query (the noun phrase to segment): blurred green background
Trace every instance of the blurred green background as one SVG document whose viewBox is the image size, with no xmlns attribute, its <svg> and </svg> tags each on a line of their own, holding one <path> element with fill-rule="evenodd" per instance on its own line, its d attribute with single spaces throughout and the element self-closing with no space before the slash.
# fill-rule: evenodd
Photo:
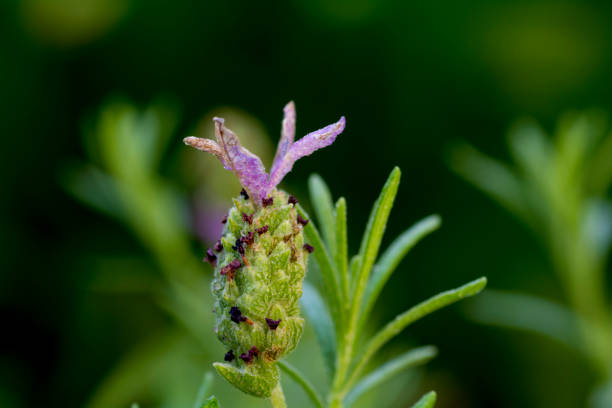
<svg viewBox="0 0 612 408">
<path fill-rule="evenodd" d="M 306 178 L 315 171 L 325 178 L 335 197 L 345 196 L 348 200 L 350 245 L 356 249 L 371 206 L 392 166 L 400 166 L 404 174 L 385 243 L 422 217 L 435 212 L 443 217 L 443 227 L 412 251 L 393 278 L 376 310 L 382 322 L 429 296 L 484 274 L 491 289 L 525 292 L 565 304 L 567 300 L 546 244 L 528 228 L 451 171 L 446 159 L 455 142 L 464 141 L 505 162 L 510 162 L 505 136 L 518 118 L 535 118 L 549 134 L 554 134 L 558 118 L 567 110 L 597 110 L 599 119 L 612 111 L 612 3 L 603 1 L 422 1 L 370 0 L 255 2 L 120 0 L 10 0 L 0 3 L 0 119 L 3 141 L 0 160 L 1 199 L 0 316 L 0 407 L 62 406 L 117 406 L 103 401 L 140 401 L 143 406 L 171 406 L 179 401 L 192 401 L 209 362 L 220 352 L 207 311 L 209 266 L 197 263 L 212 238 L 206 216 L 224 210 L 239 189 L 211 157 L 187 151 L 180 140 L 189 134 L 210 135 L 212 114 L 223 114 L 247 147 L 270 158 L 279 135 L 283 105 L 290 100 L 296 101 L 299 136 L 346 116 L 347 128 L 334 145 L 298 163 L 283 185 L 307 204 Z M 421 372 L 413 394 L 397 392 L 390 406 L 409 406 L 419 392 L 437 389 L 440 407 L 583 407 L 600 379 L 581 354 L 544 336 L 478 324 L 461 304 L 425 319 L 400 336 L 398 343 L 438 345 L 441 354 Z M 138 351 L 150 356 L 164 354 L 157 376 L 109 380 Z M 302 364 L 308 364 L 308 346 L 317 355 L 311 332 L 303 342 Z M 232 392 L 216 377 L 213 389 L 223 401 Z M 213 351 L 209 356 L 193 344 L 199 332 Z M 167 385 L 163 377 L 172 372 L 175 384 Z M 173 332 L 178 325 L 191 335 Z M 609 186 L 599 196 L 609 198 Z"/>
</svg>

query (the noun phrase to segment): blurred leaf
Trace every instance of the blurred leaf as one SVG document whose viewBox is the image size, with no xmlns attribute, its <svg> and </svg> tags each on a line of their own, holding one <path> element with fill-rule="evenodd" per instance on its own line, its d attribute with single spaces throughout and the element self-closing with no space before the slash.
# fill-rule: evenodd
<svg viewBox="0 0 612 408">
<path fill-rule="evenodd" d="M 208 402 L 203 400 L 211 389 L 214 377 L 212 372 L 209 371 L 205 373 L 203 378 L 202 383 L 198 392 L 194 406 L 194 408 L 198 408 L 202 407 L 209 406 L 208 404 L 213 396 L 208 399 Z"/>
<path fill-rule="evenodd" d="M 330 376 L 333 377 L 335 371 L 336 349 L 336 339 L 333 322 L 328 310 L 327 306 L 315 287 L 305 280 L 303 288 L 303 294 L 300 300 L 302 308 L 307 318 L 307 322 L 313 326 L 323 356 L 325 361 L 327 370 Z"/>
<path fill-rule="evenodd" d="M 598 258 L 605 262 L 606 255 L 612 242 L 612 203 L 599 199 L 591 199 L 586 203 L 583 229 L 584 235 L 588 241 L 590 248 L 594 248 L 597 252 Z"/>
<path fill-rule="evenodd" d="M 362 240 L 359 252 L 361 259 L 357 275 L 355 278 L 353 290 L 354 294 L 353 303 L 353 312 L 356 319 L 361 306 L 361 303 L 371 271 L 373 265 L 377 257 L 379 249 L 398 188 L 402 171 L 396 166 L 390 174 L 383 188 L 372 209 Z"/>
<path fill-rule="evenodd" d="M 88 165 L 74 165 L 63 169 L 60 175 L 60 182 L 64 189 L 79 201 L 108 216 L 121 220 L 125 215 L 118 189 L 115 181 L 110 176 L 93 166 Z"/>
<path fill-rule="evenodd" d="M 434 407 L 436 400 L 436 394 L 434 391 L 430 391 L 430 392 L 426 394 L 416 403 L 411 407 L 413 408 L 430 408 Z"/>
<path fill-rule="evenodd" d="M 89 290 L 103 293 L 122 294 L 159 294 L 164 286 L 164 282 L 160 279 L 158 275 L 151 273 L 155 268 L 147 258 L 142 256 L 115 256 L 105 255 L 100 257 L 91 256 L 86 259 L 87 264 L 86 267 L 90 269 L 92 276 L 89 286 Z"/>
<path fill-rule="evenodd" d="M 440 217 L 436 215 L 432 215 L 420 221 L 411 227 L 399 236 L 382 255 L 373 269 L 372 275 L 368 282 L 359 321 L 363 322 L 367 320 L 372 309 L 380 293 L 397 266 L 412 247 L 414 247 L 420 240 L 433 231 L 439 228 L 441 221 Z"/>
<path fill-rule="evenodd" d="M 466 144 L 461 144 L 452 149 L 450 159 L 450 167 L 457 173 L 475 186 L 491 196 L 496 201 L 508 210 L 521 218 L 522 220 L 530 222 L 531 214 L 524 195 L 522 182 L 514 173 L 514 172 L 505 165 L 488 157 L 472 147 Z"/>
<path fill-rule="evenodd" d="M 145 395 L 164 373 L 169 360 L 174 359 L 176 349 L 184 347 L 184 337 L 176 332 L 168 332 L 154 335 L 149 341 L 134 348 L 132 352 L 123 357 L 111 372 L 99 386 L 86 407 L 91 408 L 123 407 L 134 400 L 134 396 Z"/>
<path fill-rule="evenodd" d="M 323 408 L 324 406 L 321 398 L 311 383 L 295 368 L 291 365 L 285 361 L 278 361 L 279 367 L 284 371 L 300 385 L 314 405 L 318 408 Z"/>
<path fill-rule="evenodd" d="M 596 387 L 593 391 L 590 397 L 589 406 L 591 408 L 608 408 L 612 406 L 612 378 L 606 382 Z"/>
<path fill-rule="evenodd" d="M 172 137 L 177 127 L 180 118 L 179 109 L 176 102 L 172 101 L 168 98 L 164 98 L 157 101 L 150 105 L 145 111 L 143 115 L 150 123 L 150 134 L 148 142 L 146 145 L 147 150 L 146 155 L 149 159 L 149 168 L 157 168 L 168 146 L 169 142 L 174 140 Z"/>
<path fill-rule="evenodd" d="M 176 282 L 169 282 L 172 290 L 162 293 L 155 299 L 161 308 L 168 312 L 169 315 L 175 318 L 176 322 L 181 325 L 196 339 L 202 344 L 208 344 L 210 337 L 210 327 L 214 326 L 213 314 L 209 313 L 213 306 L 211 296 L 202 296 L 201 294 L 206 292 L 206 287 L 209 285 L 201 281 L 199 286 L 200 290 L 194 290 L 194 286 L 185 287 L 182 283 Z"/>
<path fill-rule="evenodd" d="M 322 235 L 328 250 L 333 256 L 336 252 L 336 226 L 334 210 L 331 194 L 327 185 L 319 175 L 314 174 L 309 177 L 308 183 L 310 192 L 311 202 L 314 208 Z"/>
<path fill-rule="evenodd" d="M 551 144 L 543 131 L 537 124 L 530 120 L 522 120 L 513 126 L 508 135 L 508 142 L 510 150 L 521 171 L 525 174 L 526 178 L 534 182 L 535 186 L 544 191 L 548 191 L 549 184 L 556 181 L 552 173 L 553 157 L 554 152 Z"/>
<path fill-rule="evenodd" d="M 102 154 L 102 158 L 108 167 L 110 172 L 117 175 L 124 180 L 136 180 L 145 174 L 157 168 L 162 155 L 178 121 L 177 109 L 168 104 L 152 104 L 146 110 L 141 111 L 126 103 L 116 102 L 111 102 L 102 109 L 96 128 L 96 135 L 98 148 Z"/>
<path fill-rule="evenodd" d="M 336 204 L 336 223 L 336 238 L 337 240 L 335 258 L 336 265 L 340 275 L 340 280 L 343 292 L 344 293 L 345 307 L 349 306 L 350 295 L 349 291 L 348 260 L 348 247 L 347 230 L 346 201 L 344 198 L 340 198 Z"/>
<path fill-rule="evenodd" d="M 378 351 L 385 344 L 412 323 L 429 314 L 441 308 L 470 296 L 478 294 L 486 285 L 487 279 L 483 277 L 455 289 L 443 292 L 420 303 L 397 317 L 378 331 L 376 335 L 368 342 L 363 353 L 359 356 L 359 360 L 352 372 L 351 377 L 347 383 L 353 383 L 361 374 L 371 359 Z"/>
<path fill-rule="evenodd" d="M 531 295 L 492 290 L 488 290 L 466 304 L 466 310 L 469 317 L 474 320 L 481 323 L 526 331 L 539 334 L 584 353 L 578 333 L 579 328 L 577 319 L 573 311 L 562 305 Z"/>
<path fill-rule="evenodd" d="M 557 146 L 556 165 L 559 171 L 563 172 L 565 178 L 574 179 L 574 183 L 582 183 L 582 175 L 585 170 L 584 166 L 588 156 L 591 152 L 601 133 L 604 122 L 595 112 L 579 113 L 570 112 L 563 115 L 560 120 L 557 129 Z"/>
<path fill-rule="evenodd" d="M 590 161 L 590 168 L 588 184 L 594 191 L 595 195 L 604 195 L 609 189 L 612 182 L 612 133 L 609 133 L 600 144 L 594 153 L 592 158 Z"/>
<path fill-rule="evenodd" d="M 425 346 L 407 352 L 393 359 L 378 367 L 359 381 L 350 391 L 345 398 L 345 402 L 347 406 L 351 406 L 361 395 L 377 387 L 386 381 L 394 377 L 405 369 L 418 365 L 426 363 L 437 355 L 437 349 L 433 346 Z M 353 384 L 346 384 L 350 388 Z"/>
</svg>

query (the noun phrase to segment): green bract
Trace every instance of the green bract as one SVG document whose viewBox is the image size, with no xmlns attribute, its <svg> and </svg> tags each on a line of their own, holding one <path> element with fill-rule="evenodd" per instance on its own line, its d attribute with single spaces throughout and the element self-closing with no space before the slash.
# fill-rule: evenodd
<svg viewBox="0 0 612 408">
<path fill-rule="evenodd" d="M 228 348 L 225 363 L 216 363 L 215 367 L 220 374 L 240 390 L 259 397 L 269 397 L 280 379 L 276 362 L 295 348 L 302 334 L 304 321 L 300 316 L 299 303 L 306 266 L 308 252 L 304 247 L 303 231 L 294 204 L 289 204 L 287 194 L 275 190 L 271 195 L 273 202 L 267 206 L 256 206 L 252 199 L 236 198 L 227 218 L 221 241 L 223 249 L 216 255 L 218 259 L 212 284 L 212 291 L 215 297 L 216 329 L 218 337 Z"/>
</svg>

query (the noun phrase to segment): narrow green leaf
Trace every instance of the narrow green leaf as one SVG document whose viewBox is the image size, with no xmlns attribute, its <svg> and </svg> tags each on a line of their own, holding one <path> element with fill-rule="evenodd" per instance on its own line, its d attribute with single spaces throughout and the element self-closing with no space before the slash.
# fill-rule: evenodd
<svg viewBox="0 0 612 408">
<path fill-rule="evenodd" d="M 139 408 L 139 404 L 137 403 L 132 403 L 131 406 L 131 408 Z"/>
<path fill-rule="evenodd" d="M 398 189 L 401 173 L 399 168 L 395 167 L 388 178 L 379 196 L 374 205 L 364 234 L 359 253 L 361 260 L 356 278 L 352 307 L 353 313 L 351 317 L 351 327 L 356 324 L 363 296 L 372 266 L 375 262 L 385 229 L 388 218 Z"/>
<path fill-rule="evenodd" d="M 344 298 L 347 307 L 350 297 L 349 288 L 348 265 L 348 252 L 347 229 L 347 216 L 346 201 L 344 198 L 340 198 L 336 204 L 336 238 L 337 242 L 336 246 L 335 259 L 336 264 L 340 277 L 341 286 L 344 294 Z"/>
<path fill-rule="evenodd" d="M 522 219 L 531 223 L 531 213 L 525 197 L 523 183 L 513 171 L 504 164 L 485 155 L 469 145 L 463 144 L 457 146 L 452 150 L 449 162 L 450 168 L 467 181 L 489 195 L 502 206 Z"/>
<path fill-rule="evenodd" d="M 357 254 L 352 257 L 351 258 L 349 266 L 350 274 L 349 280 L 349 284 L 351 287 L 351 289 L 354 289 L 354 285 L 359 270 L 359 266 L 361 262 L 362 257 L 358 254 Z"/>
<path fill-rule="evenodd" d="M 315 259 L 318 265 L 324 280 L 326 293 L 330 302 L 332 314 L 335 322 L 341 322 L 339 315 L 342 296 L 339 284 L 337 273 L 329 255 L 313 222 L 309 222 L 304 228 L 304 232 L 306 240 L 309 244 L 313 245 L 315 249 L 312 255 Z M 306 219 L 310 219 L 307 213 L 298 204 L 297 209 L 299 214 Z"/>
<path fill-rule="evenodd" d="M 112 177 L 98 168 L 88 164 L 89 165 L 74 165 L 62 169 L 60 176 L 60 182 L 63 188 L 74 197 L 83 203 L 104 214 L 123 221 L 125 210 L 122 205 L 118 184 Z"/>
<path fill-rule="evenodd" d="M 430 391 L 430 392 L 426 394 L 417 402 L 411 407 L 413 408 L 433 408 L 435 404 L 437 397 L 436 393 L 434 391 Z"/>
<path fill-rule="evenodd" d="M 220 405 L 218 401 L 215 396 L 211 396 L 202 404 L 201 408 L 220 408 Z"/>
<path fill-rule="evenodd" d="M 362 310 L 360 314 L 360 327 L 367 319 L 377 299 L 388 280 L 400 262 L 407 253 L 413 247 L 423 238 L 433 231 L 439 228 L 442 219 L 437 215 L 431 215 L 418 222 L 403 233 L 397 238 L 383 254 L 378 262 L 375 266 L 368 284 L 364 298 Z"/>
<path fill-rule="evenodd" d="M 301 386 L 309 398 L 317 408 L 325 408 L 321 398 L 313 386 L 298 370 L 288 363 L 284 361 L 278 361 L 279 367 Z"/>
<path fill-rule="evenodd" d="M 508 143 L 509 149 L 521 171 L 532 181 L 535 182 L 538 187 L 542 187 L 551 182 L 552 171 L 553 172 L 555 148 L 541 127 L 536 123 L 530 120 L 520 120 L 512 127 L 508 133 Z"/>
<path fill-rule="evenodd" d="M 209 371 L 204 374 L 203 380 L 198 392 L 194 406 L 196 408 L 200 408 L 204 406 L 204 399 L 210 390 L 213 382 L 213 373 Z"/>
<path fill-rule="evenodd" d="M 308 182 L 311 200 L 312 204 L 314 208 L 324 241 L 329 251 L 333 256 L 336 252 L 336 233 L 334 209 L 331 194 L 326 184 L 320 176 L 316 174 L 312 174 L 309 178 Z"/>
<path fill-rule="evenodd" d="M 336 349 L 336 339 L 333 322 L 326 304 L 315 287 L 306 281 L 303 287 L 303 294 L 300 300 L 302 308 L 307 318 L 307 321 L 313 326 L 330 377 L 333 377 L 335 371 Z"/>
<path fill-rule="evenodd" d="M 433 346 L 425 346 L 407 352 L 385 363 L 374 370 L 360 381 L 353 387 L 351 383 L 347 383 L 346 388 L 348 389 L 352 388 L 346 396 L 345 401 L 347 406 L 351 406 L 360 396 L 395 376 L 399 373 L 408 368 L 418 365 L 426 363 L 437 355 L 437 348 Z"/>
<path fill-rule="evenodd" d="M 176 102 L 168 99 L 154 101 L 142 114 L 141 121 L 141 127 L 147 130 L 151 130 L 143 135 L 142 146 L 147 149 L 146 156 L 149 157 L 149 165 L 152 169 L 157 167 L 172 138 L 180 119 L 180 108 Z M 153 122 L 148 124 L 144 125 L 147 120 Z"/>
<path fill-rule="evenodd" d="M 458 288 L 441 293 L 415 306 L 397 317 L 380 330 L 378 333 L 367 345 L 364 352 L 360 355 L 359 360 L 349 379 L 348 383 L 352 383 L 359 376 L 370 360 L 380 348 L 409 325 L 419 319 L 443 307 L 480 292 L 486 286 L 487 280 L 483 277 L 466 284 Z"/>
</svg>

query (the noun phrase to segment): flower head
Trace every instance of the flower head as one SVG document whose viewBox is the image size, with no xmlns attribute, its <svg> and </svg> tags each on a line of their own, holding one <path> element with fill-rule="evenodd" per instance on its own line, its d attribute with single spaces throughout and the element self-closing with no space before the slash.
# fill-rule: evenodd
<svg viewBox="0 0 612 408">
<path fill-rule="evenodd" d="M 285 107 L 281 135 L 274 161 L 269 175 L 265 172 L 265 168 L 259 157 L 242 147 L 237 136 L 224 125 L 224 119 L 215 117 L 213 120 L 215 124 L 215 136 L 217 141 L 190 136 L 184 139 L 184 143 L 197 149 L 214 154 L 222 163 L 225 169 L 233 171 L 239 179 L 245 190 L 245 195 L 259 198 L 255 201 L 259 204 L 262 199 L 266 199 L 271 191 L 275 189 L 297 160 L 333 143 L 338 135 L 345 129 L 345 118 L 341 116 L 340 121 L 308 134 L 294 143 L 295 131 L 295 107 L 293 102 L 289 102 Z"/>
<path fill-rule="evenodd" d="M 291 101 L 284 109 L 281 137 L 273 164 L 268 174 L 259 158 L 243 147 L 234 133 L 225 127 L 223 118 L 214 118 L 216 141 L 189 137 L 184 140 L 186 144 L 216 155 L 227 170 L 233 171 L 243 186 L 239 196 L 233 199 L 234 204 L 222 222 L 224 226 L 221 239 L 205 255 L 214 268 L 214 278 L 210 287 L 215 298 L 216 331 L 218 339 L 227 347 L 223 362 L 214 363 L 215 368 L 229 382 L 246 393 L 267 399 L 280 380 L 277 362 L 295 349 L 303 332 L 304 320 L 301 316 L 299 302 L 309 254 L 315 249 L 304 241 L 304 228 L 309 221 L 298 214 L 297 199 L 276 188 L 298 159 L 332 143 L 344 129 L 345 121 L 343 117 L 336 123 L 309 134 L 295 142 L 295 106 Z"/>
</svg>

